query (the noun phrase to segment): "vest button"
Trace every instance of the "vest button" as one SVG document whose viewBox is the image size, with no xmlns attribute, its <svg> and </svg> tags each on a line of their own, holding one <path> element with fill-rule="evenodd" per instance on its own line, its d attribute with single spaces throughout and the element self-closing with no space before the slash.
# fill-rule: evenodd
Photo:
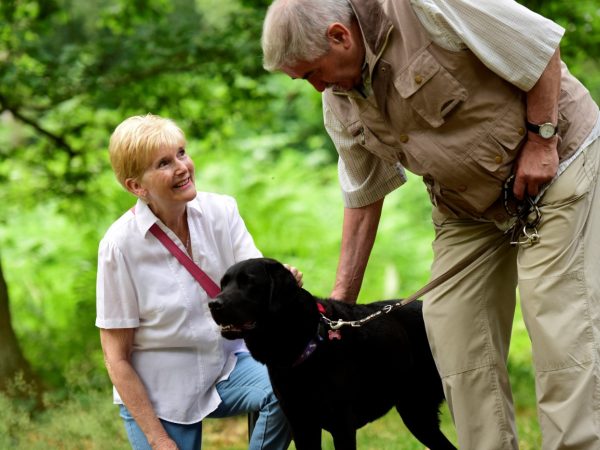
<svg viewBox="0 0 600 450">
<path fill-rule="evenodd" d="M 414 77 L 414 81 L 418 84 L 421 84 L 423 81 L 423 77 L 421 75 L 417 75 Z"/>
<path fill-rule="evenodd" d="M 405 143 L 407 143 L 409 140 L 409 136 L 405 134 L 401 134 L 399 137 L 400 142 Z"/>
<path fill-rule="evenodd" d="M 495 162 L 498 164 L 502 163 L 503 159 L 502 156 L 498 155 L 495 158 Z"/>
<path fill-rule="evenodd" d="M 523 127 L 519 127 L 521 128 L 518 128 L 517 132 L 520 136 L 524 136 L 525 134 L 525 129 Z"/>
<path fill-rule="evenodd" d="M 467 186 L 465 185 L 460 185 L 459 184 L 458 189 L 461 192 L 465 192 L 467 190 Z"/>
</svg>

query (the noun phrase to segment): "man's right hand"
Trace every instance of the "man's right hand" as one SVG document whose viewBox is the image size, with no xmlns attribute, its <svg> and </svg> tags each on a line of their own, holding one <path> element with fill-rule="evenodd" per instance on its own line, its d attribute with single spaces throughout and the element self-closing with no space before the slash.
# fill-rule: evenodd
<svg viewBox="0 0 600 450">
<path fill-rule="evenodd" d="M 384 200 L 383 198 L 374 203 L 358 208 L 345 208 L 344 214 L 340 256 L 336 276 L 335 284 L 331 294 L 331 298 L 352 304 L 356 303 L 368 261 L 375 240 Z"/>
</svg>

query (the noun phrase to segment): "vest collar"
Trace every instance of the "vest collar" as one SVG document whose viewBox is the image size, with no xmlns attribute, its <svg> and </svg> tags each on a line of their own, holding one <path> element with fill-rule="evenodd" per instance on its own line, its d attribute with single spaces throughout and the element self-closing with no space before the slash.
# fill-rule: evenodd
<svg viewBox="0 0 600 450">
<path fill-rule="evenodd" d="M 363 69 L 363 84 L 365 92 L 370 92 L 370 86 L 374 68 L 385 49 L 387 45 L 389 37 L 393 29 L 393 24 L 386 15 L 380 3 L 375 0 L 366 0 L 364 1 L 350 1 L 351 8 L 352 7 L 358 22 L 365 48 L 365 65 Z M 356 96 L 362 94 L 355 90 L 351 91 L 338 90 L 332 87 L 332 92 L 337 95 Z"/>
</svg>

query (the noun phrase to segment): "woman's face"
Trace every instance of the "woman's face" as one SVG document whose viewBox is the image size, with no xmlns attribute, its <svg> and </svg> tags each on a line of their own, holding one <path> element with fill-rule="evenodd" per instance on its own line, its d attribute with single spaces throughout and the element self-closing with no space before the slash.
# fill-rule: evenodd
<svg viewBox="0 0 600 450">
<path fill-rule="evenodd" d="M 176 206 L 187 203 L 195 198 L 196 194 L 195 180 L 194 176 L 195 170 L 193 162 L 186 152 L 184 146 L 165 147 L 156 151 L 152 158 L 149 166 L 142 175 L 139 185 L 144 192 L 143 196 L 150 206 L 154 213 L 160 216 L 161 211 L 169 210 Z"/>
</svg>

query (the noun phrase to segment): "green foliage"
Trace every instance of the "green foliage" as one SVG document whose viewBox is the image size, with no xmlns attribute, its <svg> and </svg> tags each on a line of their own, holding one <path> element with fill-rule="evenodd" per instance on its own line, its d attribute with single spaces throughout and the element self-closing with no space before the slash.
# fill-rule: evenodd
<svg viewBox="0 0 600 450">
<path fill-rule="evenodd" d="M 317 295 L 327 296 L 333 285 L 340 239 L 343 206 L 335 166 L 322 164 L 328 157 L 325 151 L 314 151 L 308 156 L 292 151 L 283 151 L 274 160 L 268 151 L 261 152 L 239 149 L 218 159 L 218 163 L 211 164 L 208 154 L 199 165 L 199 187 L 214 191 L 228 193 L 237 197 L 241 212 L 259 247 L 265 255 L 277 258 L 300 268 L 305 274 L 306 287 Z M 365 301 L 381 298 L 396 298 L 401 292 L 407 295 L 425 283 L 431 257 L 429 242 L 432 236 L 426 195 L 420 181 L 411 176 L 411 181 L 387 202 L 384 210 L 395 212 L 383 215 L 382 231 L 377 238 L 371 264 L 368 270 L 360 298 Z M 399 278 L 401 272 L 406 278 Z M 241 174 L 233 177 L 229 174 Z"/>
<path fill-rule="evenodd" d="M 560 1 L 534 0 L 518 0 L 529 8 L 553 20 L 565 28 L 565 34 L 561 42 L 561 56 L 567 63 L 571 72 L 579 78 L 590 91 L 593 97 L 599 102 L 600 96 L 600 11 L 597 0 Z"/>
<path fill-rule="evenodd" d="M 46 383 L 45 412 L 32 415 L 30 404 L 0 395 L 0 448 L 128 448 L 110 393 L 95 326 L 95 277 L 97 244 L 105 229 L 135 200 L 118 185 L 109 169 L 106 149 L 110 132 L 126 116 L 151 112 L 174 118 L 190 138 L 188 148 L 197 165 L 198 189 L 232 194 L 262 253 L 299 267 L 305 274 L 305 286 L 319 297 L 330 294 L 336 269 L 342 218 L 342 204 L 337 180 L 335 151 L 323 129 L 319 95 L 306 84 L 263 72 L 259 44 L 261 21 L 270 0 L 2 0 L 0 8 L 0 248 L 11 297 L 13 324 L 28 359 Z M 416 177 L 409 177 L 408 184 L 386 199 L 380 228 L 359 301 L 407 296 L 426 283 L 431 262 L 429 206 L 423 185 Z M 562 24 L 567 30 L 560 49 L 572 72 L 584 81 L 596 99 L 600 99 L 600 11 L 595 0 L 573 2 L 526 0 L 521 2 Z M 539 448 L 528 337 L 520 318 L 516 318 L 510 362 L 522 449 Z M 359 432 L 360 448 L 420 448 L 391 414 Z M 207 425 L 207 439 L 223 434 L 238 436 L 237 443 L 215 440 L 214 448 L 244 448 L 244 422 L 237 420 Z M 451 421 L 446 412 L 443 424 L 451 435 Z"/>
<path fill-rule="evenodd" d="M 118 418 L 118 411 L 106 393 L 96 390 L 89 390 L 59 403 L 49 404 L 46 411 L 32 419 L 29 414 L 4 395 L 0 393 L 0 448 L 4 449 L 27 450 L 45 450 L 50 449 L 79 450 L 83 448 L 98 450 L 106 450 L 125 449 L 129 448 L 122 424 Z"/>
</svg>

